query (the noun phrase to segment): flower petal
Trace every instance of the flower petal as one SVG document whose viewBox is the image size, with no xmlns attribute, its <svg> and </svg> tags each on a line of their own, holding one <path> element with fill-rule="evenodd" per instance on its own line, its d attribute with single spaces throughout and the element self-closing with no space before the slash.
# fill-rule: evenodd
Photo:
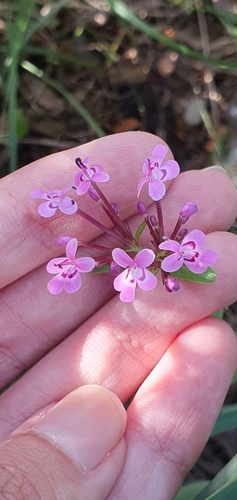
<svg viewBox="0 0 237 500">
<path fill-rule="evenodd" d="M 68 260 L 67 257 L 63 257 L 61 258 L 57 258 L 51 259 L 48 263 L 46 267 L 47 272 L 51 274 L 57 274 L 62 272 L 62 269 L 59 268 L 58 265 L 64 262 L 65 264 Z"/>
<path fill-rule="evenodd" d="M 77 193 L 78 195 L 82 195 L 86 193 L 90 187 L 91 183 L 91 180 L 88 179 L 88 180 L 81 181 L 77 188 Z"/>
<path fill-rule="evenodd" d="M 199 253 L 198 263 L 201 260 L 202 263 L 208 266 L 212 266 L 212 265 L 216 264 L 217 260 L 217 256 L 215 252 L 211 250 L 201 250 Z"/>
<path fill-rule="evenodd" d="M 81 288 L 82 282 L 81 277 L 79 272 L 77 272 L 72 276 L 74 277 L 66 277 L 65 280 L 64 284 L 65 290 L 68 294 L 71 294 L 76 292 Z"/>
<path fill-rule="evenodd" d="M 69 261 L 72 262 L 75 260 L 75 256 L 77 249 L 78 243 L 76 238 L 72 238 L 68 243 L 66 247 L 66 254 L 68 258 Z"/>
<path fill-rule="evenodd" d="M 130 302 L 134 299 L 135 295 L 136 284 L 136 280 L 131 281 L 127 280 L 128 271 L 126 269 L 115 278 L 113 283 L 115 290 L 120 291 L 120 300 L 124 302 Z"/>
<path fill-rule="evenodd" d="M 58 208 L 58 206 L 54 207 L 56 208 L 52 208 L 50 207 L 51 201 L 52 200 L 45 202 L 41 204 L 38 208 L 38 212 L 42 217 L 47 218 L 52 217 L 56 212 Z"/>
<path fill-rule="evenodd" d="M 66 197 L 60 202 L 59 207 L 60 211 L 65 214 L 70 215 L 76 213 L 78 206 L 76 202 L 70 198 L 69 197 Z"/>
<path fill-rule="evenodd" d="M 181 246 L 188 243 L 189 242 L 193 240 L 199 250 L 201 248 L 206 244 L 206 237 L 204 233 L 202 231 L 198 230 L 193 230 L 184 238 Z"/>
<path fill-rule="evenodd" d="M 178 253 L 175 253 L 167 257 L 162 261 L 161 266 L 162 269 L 167 272 L 172 272 L 176 271 L 181 268 L 181 267 L 183 263 L 183 259 L 181 256 L 181 259 Z"/>
<path fill-rule="evenodd" d="M 166 190 L 165 186 L 164 186 L 163 182 L 158 179 L 150 181 L 149 182 L 149 196 L 155 201 L 157 201 L 163 198 L 165 194 Z"/>
<path fill-rule="evenodd" d="M 88 161 L 87 164 L 89 168 L 94 170 L 96 172 L 103 172 L 104 170 L 104 169 L 101 165 L 97 164 L 94 164 L 89 167 Z"/>
<path fill-rule="evenodd" d="M 41 190 L 35 190 L 31 191 L 31 195 L 30 193 L 31 198 L 35 198 L 48 199 L 48 197 L 46 193 Z"/>
<path fill-rule="evenodd" d="M 167 239 L 159 245 L 159 248 L 162 250 L 166 250 L 175 252 L 179 252 L 180 250 L 180 244 L 174 240 L 168 239 Z"/>
<path fill-rule="evenodd" d="M 136 282 L 134 281 L 135 282 L 130 282 L 120 293 L 119 297 L 122 302 L 132 302 L 134 299 L 135 298 Z"/>
<path fill-rule="evenodd" d="M 130 267 L 134 265 L 134 261 L 133 260 L 125 251 L 119 248 L 115 248 L 112 252 L 112 257 L 115 262 L 122 267 L 127 268 L 125 267 Z"/>
<path fill-rule="evenodd" d="M 140 280 L 139 278 L 137 281 L 137 283 L 140 288 L 145 291 L 147 291 L 151 290 L 155 288 L 157 284 L 157 280 L 156 276 L 152 274 L 149 270 L 145 269 L 144 268 L 145 279 Z"/>
<path fill-rule="evenodd" d="M 83 257 L 76 259 L 74 262 L 76 268 L 79 272 L 86 273 L 91 271 L 94 269 L 95 265 L 96 264 L 94 259 L 89 257 Z"/>
<path fill-rule="evenodd" d="M 108 181 L 110 177 L 109 176 L 107 173 L 103 172 L 96 172 L 92 177 L 92 179 L 98 182 L 104 182 Z"/>
<path fill-rule="evenodd" d="M 134 261 L 138 266 L 140 269 L 147 267 L 153 262 L 155 258 L 155 254 L 152 250 L 148 249 L 142 249 L 142 250 L 138 252 L 138 253 L 134 259 Z"/>
<path fill-rule="evenodd" d="M 52 295 L 57 295 L 62 292 L 64 284 L 64 280 L 61 276 L 61 274 L 54 277 L 48 282 L 47 287 L 49 291 Z"/>
<path fill-rule="evenodd" d="M 184 263 L 189 270 L 195 274 L 201 274 L 205 272 L 208 266 L 204 264 L 203 264 L 197 260 L 193 261 L 189 261 L 184 259 L 183 263 Z"/>
<path fill-rule="evenodd" d="M 163 145 L 158 145 L 154 148 L 153 153 L 153 161 L 157 161 L 161 167 L 161 165 L 168 151 L 168 147 Z"/>
<path fill-rule="evenodd" d="M 138 185 L 138 190 L 137 195 L 139 198 L 141 190 L 144 184 L 150 181 L 149 180 L 146 176 L 145 178 L 144 178 L 140 181 Z"/>
<path fill-rule="evenodd" d="M 117 276 L 116 277 L 113 282 L 114 289 L 117 291 L 121 291 L 127 286 L 127 282 L 126 278 L 127 278 L 128 271 L 125 269 L 124 271 Z"/>
<path fill-rule="evenodd" d="M 173 179 L 179 175 L 180 169 L 179 165 L 176 161 L 172 160 L 168 160 L 168 161 L 163 164 L 162 164 L 161 168 L 164 173 L 163 174 L 162 180 L 165 181 Z"/>
</svg>

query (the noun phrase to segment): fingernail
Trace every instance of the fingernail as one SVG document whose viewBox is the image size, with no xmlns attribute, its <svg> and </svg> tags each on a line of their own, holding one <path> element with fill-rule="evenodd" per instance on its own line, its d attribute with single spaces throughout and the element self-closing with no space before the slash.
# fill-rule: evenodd
<svg viewBox="0 0 237 500">
<path fill-rule="evenodd" d="M 121 402 L 113 393 L 100 386 L 88 386 L 90 385 L 79 388 L 68 395 L 58 403 L 28 431 L 37 433 L 52 440 L 77 462 L 83 470 L 89 471 L 95 468 L 112 450 L 120 440 L 124 433 L 126 422 L 126 413 Z"/>
<path fill-rule="evenodd" d="M 226 174 L 227 176 L 228 174 L 225 168 L 224 168 L 220 166 L 210 166 L 205 168 L 204 168 L 201 170 L 206 172 L 212 170 L 217 170 L 222 172 Z"/>
</svg>

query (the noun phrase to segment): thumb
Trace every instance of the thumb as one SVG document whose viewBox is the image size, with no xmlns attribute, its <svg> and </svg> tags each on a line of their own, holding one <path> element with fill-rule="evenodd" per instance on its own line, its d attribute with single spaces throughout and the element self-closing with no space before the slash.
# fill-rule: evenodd
<svg viewBox="0 0 237 500">
<path fill-rule="evenodd" d="M 23 500 L 89 500 L 104 500 L 112 488 L 122 468 L 125 456 L 125 440 L 123 436 L 126 422 L 126 413 L 119 399 L 111 392 L 100 386 L 91 386 L 87 385 L 73 391 L 42 416 L 43 412 L 37 416 L 32 417 L 12 433 L 5 442 L 0 443 L 0 498 L 17 498 Z"/>
</svg>

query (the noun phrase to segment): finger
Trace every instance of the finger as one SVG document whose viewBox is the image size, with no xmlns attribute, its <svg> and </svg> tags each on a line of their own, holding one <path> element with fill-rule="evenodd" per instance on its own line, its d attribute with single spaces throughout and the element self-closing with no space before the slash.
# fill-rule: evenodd
<svg viewBox="0 0 237 500">
<path fill-rule="evenodd" d="M 192 324 L 235 301 L 237 297 L 236 282 L 237 264 L 235 256 L 237 249 L 237 238 L 233 234 L 216 232 L 208 236 L 208 243 L 218 254 L 218 261 L 216 265 L 217 281 L 209 285 L 198 285 L 193 283 L 183 282 L 179 291 L 168 296 L 160 281 L 156 290 L 146 293 L 137 291 L 137 299 L 131 304 L 123 303 L 116 297 L 38 363 L 21 379 L 2 394 L 0 401 L 0 418 L 4 422 L 2 426 L 2 436 L 6 435 L 22 421 L 43 406 L 60 399 L 66 394 L 77 387 L 86 383 L 94 383 L 103 385 L 115 392 L 124 402 L 135 392 L 164 354 L 179 333 Z"/>
<path fill-rule="evenodd" d="M 107 500 L 136 498 L 138 500 L 153 500 L 155 491 L 157 499 L 168 500 L 173 499 L 184 478 L 199 456 L 210 434 L 224 399 L 228 387 L 237 364 L 237 345 L 235 336 L 227 324 L 213 318 L 209 318 L 188 329 L 176 338 L 160 362 L 149 376 L 137 393 L 128 410 L 128 425 L 126 434 L 127 448 L 126 460 L 122 473 Z"/>
<path fill-rule="evenodd" d="M 31 420 L 29 428 L 25 422 L 24 431 L 21 427 L 5 441 L 0 444 L 0 467 L 2 471 L 0 478 L 0 490 L 5 498 L 12 495 L 16 498 L 42 498 L 46 500 L 70 498 L 72 500 L 92 498 L 96 500 L 104 500 L 115 482 L 121 470 L 125 455 L 125 442 L 123 437 L 126 421 L 126 413 L 117 397 L 108 391 L 102 388 L 94 386 L 87 386 L 70 394 L 45 414 L 43 412 Z"/>
<path fill-rule="evenodd" d="M 99 231 L 76 214 L 67 217 L 57 214 L 51 220 L 40 217 L 37 212 L 37 202 L 30 197 L 31 190 L 38 189 L 49 191 L 53 189 L 62 189 L 73 184 L 74 175 L 79 171 L 74 162 L 77 157 L 90 157 L 90 161 L 102 164 L 107 173 L 112 176 L 116 172 L 115 182 L 105 184 L 103 190 L 113 201 L 114 197 L 121 208 L 121 217 L 132 215 L 134 207 L 130 199 L 135 199 L 138 181 L 141 175 L 141 170 L 144 160 L 158 143 L 164 142 L 153 135 L 142 132 L 129 132 L 105 137 L 92 142 L 48 157 L 38 161 L 2 179 L 0 185 L 0 209 L 1 231 L 0 253 L 4 264 L 0 270 L 0 282 L 2 287 L 42 264 L 54 256 L 53 242 L 62 234 L 82 234 L 84 240 L 89 240 L 97 236 Z M 89 207 L 92 214 L 96 215 L 98 208 L 92 201 L 89 196 L 82 196 L 80 200 L 80 208 L 87 211 Z M 171 151 L 166 158 L 172 158 Z M 123 189 L 125 182 L 129 189 Z M 56 252 L 60 253 L 60 249 L 56 247 Z"/>
<path fill-rule="evenodd" d="M 104 304 L 115 294 L 112 283 L 112 277 L 108 275 L 92 276 L 83 276 L 83 290 L 73 296 L 63 293 L 55 298 L 50 295 L 46 288 L 47 274 L 43 266 L 18 280 L 0 292 L 0 317 L 2 336 L 2 353 L 0 365 L 0 379 L 3 386 L 46 353 L 95 313 Z M 205 232 L 227 229 L 236 217 L 237 197 L 236 190 L 228 177 L 220 172 L 190 172 L 183 174 L 174 180 L 162 202 L 165 216 L 165 229 L 168 235 L 172 232 L 176 219 L 181 207 L 187 200 L 187 195 L 198 204 L 199 210 L 188 223 L 189 229 L 197 227 Z M 136 230 L 140 222 L 137 215 L 129 219 L 130 226 Z M 23 327 L 19 329 L 20 317 Z M 12 310 L 11 303 L 15 303 Z"/>
</svg>

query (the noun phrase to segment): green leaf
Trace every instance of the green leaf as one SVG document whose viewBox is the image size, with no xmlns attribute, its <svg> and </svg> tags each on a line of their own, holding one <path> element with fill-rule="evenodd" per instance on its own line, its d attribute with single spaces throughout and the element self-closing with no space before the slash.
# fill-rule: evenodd
<svg viewBox="0 0 237 500">
<path fill-rule="evenodd" d="M 110 266 L 107 264 L 104 265 L 99 267 L 96 267 L 92 272 L 93 274 L 97 274 L 106 273 L 110 272 Z"/>
<path fill-rule="evenodd" d="M 204 273 L 200 274 L 195 274 L 190 271 L 184 264 L 178 271 L 171 273 L 170 274 L 178 279 L 179 279 L 196 283 L 203 284 L 211 283 L 216 281 L 216 275 L 214 271 L 211 267 L 208 267 L 206 271 Z"/>
<path fill-rule="evenodd" d="M 135 241 L 137 245 L 139 242 L 140 237 L 142 233 L 146 226 L 146 221 L 143 221 L 139 227 L 138 228 L 135 235 Z"/>
<path fill-rule="evenodd" d="M 236 498 L 237 486 L 237 454 L 232 459 L 215 477 L 193 500 L 233 500 Z"/>
<path fill-rule="evenodd" d="M 178 493 L 175 497 L 174 500 L 193 500 L 196 495 L 203 489 L 206 487 L 209 482 L 210 481 L 201 480 L 199 480 L 192 483 L 188 484 L 187 484 L 181 487 Z"/>
<path fill-rule="evenodd" d="M 211 435 L 214 435 L 231 429 L 237 427 L 237 402 L 236 404 L 232 404 L 224 405 L 221 410 Z"/>
</svg>

